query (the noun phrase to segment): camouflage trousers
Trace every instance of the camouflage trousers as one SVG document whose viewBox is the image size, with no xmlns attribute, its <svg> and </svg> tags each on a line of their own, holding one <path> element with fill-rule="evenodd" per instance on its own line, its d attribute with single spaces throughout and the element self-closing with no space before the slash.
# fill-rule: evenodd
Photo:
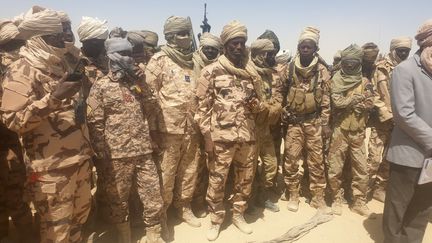
<svg viewBox="0 0 432 243">
<path fill-rule="evenodd" d="M 159 175 L 156 165 L 150 153 L 149 155 L 138 156 L 130 158 L 112 159 L 105 164 L 100 171 L 103 173 L 98 173 L 98 187 L 101 186 L 98 190 L 102 190 L 107 200 L 107 206 L 102 209 L 102 216 L 108 223 L 117 224 L 129 221 L 129 201 L 132 190 L 132 185 L 135 184 L 141 202 L 143 206 L 143 213 L 144 223 L 148 226 L 152 226 L 160 223 L 160 219 L 163 202 L 161 193 Z"/>
<path fill-rule="evenodd" d="M 79 164 L 75 164 L 65 168 L 53 169 L 46 172 L 37 172 L 30 173 L 27 188 L 37 211 L 40 216 L 40 234 L 42 243 L 60 242 L 64 243 L 77 242 L 82 242 L 81 230 L 83 225 L 86 221 L 91 207 L 90 176 L 91 170 L 89 160 Z"/>
<path fill-rule="evenodd" d="M 196 186 L 193 197 L 193 201 L 197 204 L 206 204 L 205 199 L 207 191 L 209 178 L 209 175 L 207 163 L 207 156 L 203 147 L 202 145 L 202 147 L 197 154 L 198 167 L 197 172 L 197 181 Z M 203 140 L 200 144 L 204 145 L 204 141 Z"/>
<path fill-rule="evenodd" d="M 20 235 L 29 233 L 32 229 L 32 212 L 27 202 L 24 202 L 24 185 L 26 181 L 26 171 L 24 163 L 22 159 L 20 147 L 8 148 L 10 149 L 0 151 L 0 239 L 1 239 L 8 235 L 9 217 L 11 217 L 14 225 Z"/>
<path fill-rule="evenodd" d="M 253 182 L 255 169 L 254 164 L 256 149 L 255 143 L 223 143 L 215 142 L 215 159 L 208 162 L 209 168 L 209 187 L 208 187 L 206 199 L 209 205 L 210 216 L 211 220 L 214 224 L 221 224 L 223 221 L 226 213 L 224 205 L 225 189 L 227 179 L 232 162 L 234 167 L 234 186 L 232 198 L 230 198 L 233 204 L 233 212 L 236 213 L 243 214 L 247 207 L 247 202 L 250 196 Z"/>
<path fill-rule="evenodd" d="M 328 162 L 329 164 L 328 176 L 330 187 L 332 191 L 333 199 L 337 196 L 340 196 L 343 170 L 345 163 L 351 159 L 351 171 L 352 179 L 351 186 L 354 199 L 366 200 L 366 196 L 368 180 L 366 156 L 364 138 L 365 140 L 365 130 L 354 132 L 342 130 L 340 127 L 335 127 L 333 131 L 329 152 Z"/>
<path fill-rule="evenodd" d="M 369 153 L 367 163 L 368 161 L 369 186 L 380 186 L 384 188 L 387 181 L 389 177 L 389 162 L 385 159 L 385 155 L 390 141 L 391 129 L 380 129 L 376 127 L 371 127 L 371 132 L 368 145 L 368 151 Z"/>
<path fill-rule="evenodd" d="M 323 190 L 326 186 L 325 169 L 323 155 L 323 148 L 322 129 L 320 124 L 308 123 L 302 123 L 304 124 L 293 125 L 289 125 L 285 139 L 284 158 L 284 180 L 288 191 L 298 191 L 300 182 L 304 174 L 304 170 L 303 165 L 306 159 L 307 166 L 309 171 L 310 190 L 313 192 L 317 190 Z"/>
<path fill-rule="evenodd" d="M 273 137 L 270 133 L 266 134 L 260 135 L 257 136 L 256 157 L 257 157 L 255 161 L 257 161 L 258 157 L 261 161 L 261 167 L 257 171 L 256 179 L 258 183 L 258 188 L 271 188 L 274 183 L 274 178 L 277 172 L 277 160 L 274 146 Z"/>
<path fill-rule="evenodd" d="M 193 197 L 197 182 L 198 158 L 197 154 L 199 151 L 199 138 L 198 134 L 188 134 L 182 135 L 164 134 L 164 139 L 165 145 L 162 158 L 161 165 L 163 191 L 164 211 L 167 210 L 171 203 L 173 203 L 174 207 L 179 208 L 191 202 Z"/>
</svg>

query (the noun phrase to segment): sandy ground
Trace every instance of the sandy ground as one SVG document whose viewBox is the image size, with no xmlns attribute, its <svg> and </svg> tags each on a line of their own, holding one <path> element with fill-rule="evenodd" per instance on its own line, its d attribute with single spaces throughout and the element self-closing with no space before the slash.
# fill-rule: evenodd
<svg viewBox="0 0 432 243">
<path fill-rule="evenodd" d="M 319 226 L 296 242 L 301 243 L 370 243 L 374 242 L 381 243 L 383 239 L 381 227 L 382 219 L 383 203 L 373 200 L 368 205 L 373 212 L 377 214 L 377 219 L 367 219 L 351 212 L 347 205 L 344 205 L 343 216 L 336 216 L 330 221 Z M 281 235 L 294 226 L 304 223 L 315 214 L 316 210 L 312 208 L 302 200 L 299 211 L 295 214 L 286 209 L 286 202 L 282 201 L 277 202 L 282 211 L 275 213 L 265 210 L 256 216 L 252 215 L 246 215 L 246 219 L 251 225 L 254 231 L 251 235 L 246 235 L 240 232 L 235 226 L 231 224 L 231 220 L 227 218 L 218 239 L 214 243 L 229 243 L 258 242 L 272 239 Z M 201 228 L 193 228 L 184 223 L 177 221 L 170 223 L 174 224 L 175 238 L 173 242 L 184 243 L 208 242 L 205 236 L 210 220 L 208 216 L 200 220 L 203 224 Z M 430 223 L 427 228 L 424 238 L 424 243 L 432 243 L 432 223 Z"/>
</svg>

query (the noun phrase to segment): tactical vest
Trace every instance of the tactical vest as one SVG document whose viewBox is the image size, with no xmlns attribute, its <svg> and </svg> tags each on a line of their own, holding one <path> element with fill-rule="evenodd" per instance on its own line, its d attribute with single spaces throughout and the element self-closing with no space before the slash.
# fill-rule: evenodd
<svg viewBox="0 0 432 243">
<path fill-rule="evenodd" d="M 294 70 L 294 62 L 291 62 L 289 66 L 289 72 L 288 83 L 295 84 L 288 88 L 287 103 L 289 109 L 293 112 L 297 114 L 309 114 L 317 112 L 317 113 L 321 112 L 321 104 L 323 95 L 323 91 L 322 84 L 323 80 L 319 78 L 318 63 L 313 72 L 315 73 L 312 79 L 311 86 L 308 91 L 303 88 L 296 85 L 298 82 L 296 75 L 293 74 Z"/>
</svg>

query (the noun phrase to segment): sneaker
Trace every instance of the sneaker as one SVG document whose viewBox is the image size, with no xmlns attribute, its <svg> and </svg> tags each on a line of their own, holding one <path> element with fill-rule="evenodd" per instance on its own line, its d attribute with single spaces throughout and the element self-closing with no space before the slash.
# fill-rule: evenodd
<svg viewBox="0 0 432 243">
<path fill-rule="evenodd" d="M 369 209 L 365 203 L 356 203 L 351 207 L 351 211 L 352 211 L 362 216 L 373 219 L 374 218 L 376 217 Z"/>
</svg>

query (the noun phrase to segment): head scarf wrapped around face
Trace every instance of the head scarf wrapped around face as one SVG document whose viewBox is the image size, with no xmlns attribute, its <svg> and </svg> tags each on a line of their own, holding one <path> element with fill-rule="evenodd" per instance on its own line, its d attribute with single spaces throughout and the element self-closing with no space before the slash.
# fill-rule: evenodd
<svg viewBox="0 0 432 243">
<path fill-rule="evenodd" d="M 206 32 L 202 34 L 200 38 L 200 47 L 208 46 L 213 47 L 219 50 L 222 49 L 222 43 L 219 37 L 213 35 L 207 32 Z"/>
<path fill-rule="evenodd" d="M 378 56 L 379 50 L 378 46 L 374 43 L 372 42 L 368 42 L 362 46 L 363 52 L 363 60 L 371 62 L 374 62 Z"/>
<path fill-rule="evenodd" d="M 97 18 L 95 18 L 84 16 L 81 21 L 79 27 L 78 25 L 77 33 L 79 38 L 81 42 L 91 39 L 99 39 L 106 40 L 108 37 L 109 31 L 107 25 L 107 21 L 105 20 L 100 20 Z"/>
<path fill-rule="evenodd" d="M 0 20 L 0 44 L 3 44 L 8 42 L 11 40 L 16 39 L 19 35 L 19 31 L 17 26 L 10 21 L 8 20 Z"/>
<path fill-rule="evenodd" d="M 157 46 L 158 38 L 157 34 L 153 32 L 144 30 L 138 30 L 134 31 L 128 31 L 126 38 L 132 43 L 133 46 L 138 45 L 142 45 L 146 44 L 154 47 Z"/>
<path fill-rule="evenodd" d="M 47 35 L 59 33 L 63 33 L 63 28 L 59 17 L 56 11 L 46 9 L 42 11 L 35 13 L 29 16 L 25 17 L 18 27 L 19 32 L 20 32 L 24 39 L 30 39 L 31 37 Z"/>
<path fill-rule="evenodd" d="M 432 46 L 432 19 L 430 19 L 428 20 L 420 26 L 415 37 L 416 41 L 417 39 L 417 44 L 422 48 Z"/>
<path fill-rule="evenodd" d="M 167 34 L 172 34 L 184 31 L 189 31 L 193 28 L 192 27 L 191 23 L 188 18 L 177 16 L 170 16 L 166 21 L 164 25 L 164 33 L 165 37 Z"/>
<path fill-rule="evenodd" d="M 19 30 L 27 36 L 32 38 L 27 40 L 26 45 L 20 49 L 20 55 L 34 67 L 46 72 L 59 76 L 62 76 L 66 70 L 64 62 L 64 55 L 67 51 L 66 48 L 57 48 L 47 44 L 40 36 L 63 33 L 63 30 L 60 19 L 55 11 L 49 10 L 44 10 L 34 14 L 25 18 L 18 27 Z"/>
<path fill-rule="evenodd" d="M 409 37 L 398 37 L 393 39 L 392 38 L 390 45 L 390 52 L 386 58 L 388 62 L 389 61 L 393 66 L 399 65 L 398 64 L 403 61 L 397 54 L 396 51 L 397 48 L 407 48 L 411 49 L 412 47 L 412 39 Z"/>
<path fill-rule="evenodd" d="M 239 37 L 245 38 L 247 41 L 247 29 L 245 25 L 236 20 L 235 19 L 234 21 L 232 21 L 223 27 L 220 37 L 223 45 L 224 45 L 230 40 Z"/>
<path fill-rule="evenodd" d="M 255 66 L 256 66 L 256 70 L 262 75 L 265 73 L 268 73 L 272 71 L 267 68 L 270 68 L 268 64 L 266 62 L 266 57 L 265 53 L 270 52 L 275 50 L 273 43 L 270 40 L 266 39 L 258 39 L 253 42 L 252 43 L 250 48 L 251 50 L 251 54 L 252 60 Z"/>
<path fill-rule="evenodd" d="M 124 71 L 132 70 L 133 68 L 134 61 L 132 57 L 128 56 L 123 56 L 118 53 L 124 51 L 128 51 L 132 52 L 132 45 L 127 39 L 123 38 L 110 38 L 105 41 L 105 47 L 109 61 L 110 71 L 114 73 L 119 71 L 123 72 Z"/>
<path fill-rule="evenodd" d="M 270 40 L 273 44 L 276 51 L 279 51 L 280 49 L 280 44 L 279 40 L 277 36 L 273 31 L 269 30 L 264 30 L 266 31 L 257 38 L 260 39 L 266 39 Z"/>
<path fill-rule="evenodd" d="M 343 93 L 359 84 L 362 80 L 362 75 L 361 62 L 363 58 L 363 50 L 357 44 L 353 44 L 345 48 L 341 53 L 341 62 L 344 62 L 346 60 L 353 59 L 358 60 L 359 64 L 357 69 L 351 74 L 346 73 L 342 68 L 336 72 L 332 79 L 332 83 L 331 92 L 334 93 Z"/>
<path fill-rule="evenodd" d="M 298 43 L 299 44 L 305 40 L 312 40 L 318 47 L 319 43 L 320 33 L 319 29 L 316 28 L 311 26 L 308 26 L 301 32 Z"/>
</svg>

